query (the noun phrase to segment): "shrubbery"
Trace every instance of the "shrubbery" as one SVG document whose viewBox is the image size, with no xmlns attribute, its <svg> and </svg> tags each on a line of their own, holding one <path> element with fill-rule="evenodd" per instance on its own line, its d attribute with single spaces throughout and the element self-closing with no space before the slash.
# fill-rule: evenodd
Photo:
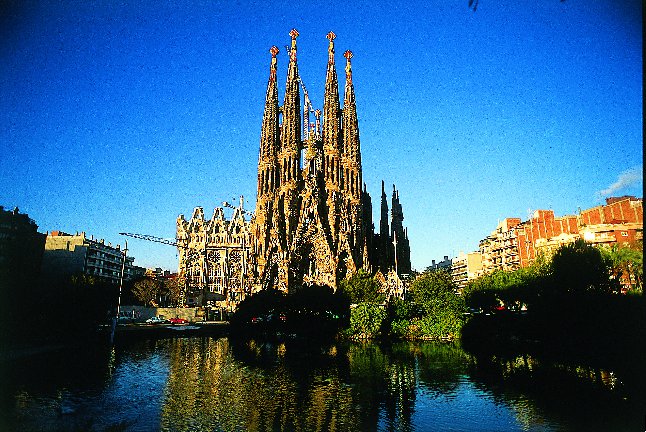
<svg viewBox="0 0 646 432">
<path fill-rule="evenodd" d="M 385 319 L 387 315 L 383 306 L 375 303 L 361 302 L 351 309 L 349 333 L 350 336 L 360 338 L 371 338 L 378 335 Z"/>
<path fill-rule="evenodd" d="M 564 327 L 576 332 L 599 328 L 595 320 L 611 328 L 612 319 L 619 319 L 623 311 L 643 311 L 643 301 L 636 303 L 629 300 L 612 300 L 619 291 L 619 279 L 626 274 L 633 281 L 642 282 L 641 252 L 616 250 L 602 251 L 580 240 L 557 250 L 551 262 L 539 257 L 532 266 L 511 272 L 499 271 L 483 276 L 470 282 L 459 295 L 450 273 L 443 271 L 427 271 L 418 276 L 408 288 L 405 299 L 387 299 L 374 277 L 362 270 L 341 282 L 336 294 L 329 287 L 304 287 L 295 289 L 288 296 L 278 293 L 256 294 L 241 304 L 236 319 L 247 322 L 252 315 L 265 315 L 277 310 L 287 313 L 288 319 L 296 328 L 325 327 L 331 331 L 343 329 L 344 336 L 355 338 L 392 337 L 406 339 L 453 339 L 461 336 L 466 325 L 471 327 L 466 332 L 474 335 L 473 328 L 482 324 L 479 315 L 468 314 L 468 311 L 489 313 L 498 309 L 516 311 L 527 310 L 528 319 L 514 330 L 517 334 L 513 337 L 538 338 L 543 334 L 563 332 Z M 630 325 L 640 325 L 644 322 L 630 318 L 624 321 Z M 500 316 L 497 321 L 501 323 L 505 320 Z M 640 288 L 631 292 L 642 293 Z"/>
<path fill-rule="evenodd" d="M 239 304 L 237 309 L 231 320 L 232 326 L 236 329 L 236 333 L 270 333 L 280 331 L 292 334 L 307 336 L 328 336 L 336 334 L 342 327 L 347 326 L 349 311 L 349 303 L 346 297 L 340 291 L 334 292 L 331 287 L 314 285 L 294 288 L 290 293 L 286 294 L 280 291 L 272 289 L 266 289 L 248 297 Z"/>
<path fill-rule="evenodd" d="M 411 339 L 452 339 L 458 337 L 463 324 L 465 307 L 463 299 L 456 294 L 456 287 L 449 273 L 444 271 L 430 271 L 423 274 L 413 281 L 409 290 L 409 299 L 395 303 L 390 309 L 391 313 L 391 335 Z"/>
<path fill-rule="evenodd" d="M 473 350 L 525 350 L 528 346 L 559 347 L 559 352 L 585 353 L 602 346 L 605 354 L 620 356 L 621 350 L 630 351 L 646 343 L 646 306 L 640 285 L 628 291 L 628 295 L 621 295 L 620 274 L 616 267 L 619 263 L 630 270 L 631 281 L 641 281 L 641 251 L 622 254 L 633 258 L 630 262 L 610 258 L 614 252 L 610 249 L 597 248 L 580 240 L 558 249 L 550 262 L 540 260 L 532 266 L 512 272 L 497 272 L 483 276 L 470 283 L 463 292 L 467 306 L 488 312 L 497 305 L 504 305 L 505 309 L 513 309 L 521 305 L 526 306 L 523 314 L 504 313 L 491 315 L 485 314 L 476 315 L 463 327 L 462 338 L 466 348 Z"/>
</svg>

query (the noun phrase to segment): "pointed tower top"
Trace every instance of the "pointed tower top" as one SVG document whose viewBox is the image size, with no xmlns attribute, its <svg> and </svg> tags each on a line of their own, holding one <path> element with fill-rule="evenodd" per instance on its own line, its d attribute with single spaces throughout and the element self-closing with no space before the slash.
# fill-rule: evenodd
<svg viewBox="0 0 646 432">
<path fill-rule="evenodd" d="M 334 40 L 336 36 L 334 32 L 330 31 L 327 35 L 326 37 L 330 40 L 328 50 L 329 56 L 329 63 L 332 64 L 334 63 Z"/>
<path fill-rule="evenodd" d="M 277 61 L 277 54 L 279 53 L 279 49 L 275 46 L 272 46 L 269 50 L 272 56 L 272 59 L 270 69 L 270 81 L 276 81 Z"/>
<path fill-rule="evenodd" d="M 351 57 L 352 59 L 353 55 L 352 51 L 348 50 L 344 52 L 344 56 L 346 59 L 346 69 L 345 67 L 346 75 L 346 82 L 347 80 L 349 84 L 353 81 L 352 80 Z"/>
<path fill-rule="evenodd" d="M 298 31 L 296 29 L 292 29 L 289 34 L 291 36 L 292 40 L 291 44 L 291 48 L 289 52 L 290 56 L 290 59 L 295 61 L 296 59 L 296 54 L 297 50 L 296 45 L 296 39 L 299 35 Z"/>
</svg>

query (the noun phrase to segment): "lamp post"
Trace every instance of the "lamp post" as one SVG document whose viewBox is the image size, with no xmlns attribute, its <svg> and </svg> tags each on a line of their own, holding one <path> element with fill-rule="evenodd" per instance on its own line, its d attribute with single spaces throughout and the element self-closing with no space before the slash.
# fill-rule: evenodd
<svg viewBox="0 0 646 432">
<path fill-rule="evenodd" d="M 127 245 L 127 241 L 126 239 L 125 246 L 122 256 L 122 265 L 120 279 L 119 291 L 117 309 L 117 319 L 118 319 L 120 311 L 120 306 L 124 276 L 125 267 L 127 252 L 128 250 Z"/>
<path fill-rule="evenodd" d="M 120 279 L 118 299 L 116 312 L 116 316 L 113 318 L 111 331 L 110 338 L 111 343 L 115 342 L 114 341 L 114 337 L 120 314 L 120 307 L 122 292 L 123 283 L 125 267 L 127 252 L 128 251 L 127 244 L 127 240 L 126 240 L 124 249 L 122 255 L 122 263 Z"/>
</svg>

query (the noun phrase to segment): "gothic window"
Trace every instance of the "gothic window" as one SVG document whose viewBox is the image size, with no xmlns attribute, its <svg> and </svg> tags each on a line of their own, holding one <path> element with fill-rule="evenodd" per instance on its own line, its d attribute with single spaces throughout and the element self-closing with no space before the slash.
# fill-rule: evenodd
<svg viewBox="0 0 646 432">
<path fill-rule="evenodd" d="M 201 269 L 199 266 L 195 265 L 191 267 L 190 267 L 188 272 L 188 276 L 189 284 L 193 287 L 199 287 L 201 284 Z"/>
</svg>

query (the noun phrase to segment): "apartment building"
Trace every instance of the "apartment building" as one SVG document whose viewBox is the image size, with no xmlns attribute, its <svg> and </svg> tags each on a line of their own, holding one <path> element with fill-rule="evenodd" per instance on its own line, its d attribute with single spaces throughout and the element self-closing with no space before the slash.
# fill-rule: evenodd
<svg viewBox="0 0 646 432">
<path fill-rule="evenodd" d="M 482 274 L 482 254 L 479 252 L 474 252 L 466 253 L 461 252 L 457 257 L 453 258 L 451 270 L 452 279 L 458 288 L 459 293 L 466 286 L 469 281 L 476 278 Z"/>
<path fill-rule="evenodd" d="M 478 244 L 482 258 L 482 271 L 486 274 L 498 269 L 513 270 L 531 265 L 539 255 L 549 257 L 562 245 L 571 243 L 580 238 L 594 245 L 631 244 L 643 240 L 643 199 L 630 196 L 606 198 L 606 204 L 582 211 L 577 215 L 555 216 L 553 210 L 536 210 L 528 221 L 522 222 L 520 218 L 507 218 L 500 222 L 495 230 Z"/>
<path fill-rule="evenodd" d="M 47 235 L 43 257 L 42 270 L 43 277 L 57 279 L 66 277 L 78 273 L 95 276 L 102 280 L 115 284 L 120 282 L 122 267 L 124 268 L 124 280 L 128 280 L 145 273 L 145 269 L 133 265 L 135 258 L 124 253 L 120 245 L 113 246 L 102 239 L 96 239 L 92 236 L 87 237 L 85 232 L 70 234 L 59 231 L 53 231 Z"/>
<path fill-rule="evenodd" d="M 521 218 L 506 218 L 500 222 L 494 231 L 484 239 L 479 242 L 479 248 L 482 262 L 483 270 L 487 272 L 497 269 L 508 270 L 514 270 L 520 267 L 520 259 L 517 229 L 521 223 Z"/>
<path fill-rule="evenodd" d="M 643 240 L 643 200 L 630 196 L 608 198 L 605 206 L 598 206 L 581 212 L 579 219 L 579 232 L 584 240 L 594 245 L 606 245 L 632 243 Z"/>
</svg>

